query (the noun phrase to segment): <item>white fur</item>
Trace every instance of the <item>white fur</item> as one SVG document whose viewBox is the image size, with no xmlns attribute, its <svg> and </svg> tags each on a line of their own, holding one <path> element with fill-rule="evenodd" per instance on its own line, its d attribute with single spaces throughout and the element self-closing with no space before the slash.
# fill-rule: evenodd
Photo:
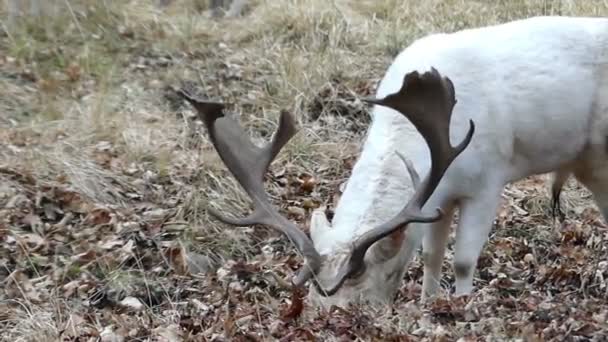
<svg viewBox="0 0 608 342">
<path fill-rule="evenodd" d="M 381 82 L 376 96 L 380 98 L 399 90 L 406 73 L 413 71 L 425 72 L 434 67 L 454 83 L 457 101 L 451 121 L 451 142 L 458 144 L 467 132 L 469 118 L 475 122 L 476 130 L 470 145 L 452 164 L 424 210 L 442 207 L 448 214 L 446 220 L 433 224 L 410 225 L 398 255 L 388 260 L 378 260 L 373 248 L 366 255 L 367 271 L 357 279 L 350 280 L 334 296 L 320 300 L 313 289 L 310 298 L 319 303 L 341 305 L 361 299 L 390 303 L 409 263 L 422 243 L 424 263 L 423 297 L 436 294 L 453 209 L 461 211 L 456 237 L 454 262 L 461 272 L 456 272 L 456 294 L 471 293 L 473 275 L 480 252 L 488 237 L 503 188 L 508 183 L 530 175 L 557 171 L 572 173 L 592 191 L 604 215 L 608 215 L 608 161 L 606 150 L 608 127 L 607 103 L 603 98 L 608 96 L 608 79 L 605 75 L 608 58 L 608 18 L 536 17 L 503 24 L 445 34 L 435 34 L 417 40 L 398 55 Z M 411 160 L 422 177 L 429 171 L 430 161 L 428 147 L 410 122 L 400 114 L 386 107 L 375 106 L 372 113 L 373 120 L 360 156 L 337 208 L 331 225 L 316 212 L 311 229 L 315 247 L 335 262 L 347 254 L 348 244 L 357 236 L 395 215 L 413 194 L 412 185 L 405 168 L 394 152 L 398 150 Z M 330 262 L 322 269 L 320 276 L 332 275 L 334 263 Z"/>
</svg>

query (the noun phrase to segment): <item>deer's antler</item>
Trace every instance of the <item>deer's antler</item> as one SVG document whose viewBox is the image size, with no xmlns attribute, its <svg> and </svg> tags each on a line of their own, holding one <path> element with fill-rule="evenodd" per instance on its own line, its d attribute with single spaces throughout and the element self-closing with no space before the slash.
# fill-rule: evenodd
<svg viewBox="0 0 608 342">
<path fill-rule="evenodd" d="M 224 104 L 215 102 L 209 102 L 198 99 L 193 96 L 184 88 L 177 92 L 190 103 L 197 110 L 199 118 L 203 121 L 209 133 L 211 141 L 225 165 L 247 193 L 253 202 L 253 211 L 249 216 L 242 218 L 234 218 L 228 217 L 209 207 L 209 212 L 219 220 L 230 225 L 241 226 L 259 224 L 271 227 L 285 234 L 302 254 L 305 260 L 305 264 L 300 270 L 298 274 L 292 281 L 293 285 L 300 286 L 317 272 L 321 264 L 321 257 L 315 249 L 310 239 L 294 223 L 282 216 L 279 212 L 270 202 L 263 186 L 264 176 L 269 166 L 285 144 L 291 139 L 296 132 L 296 128 L 292 116 L 286 112 L 281 112 L 278 129 L 271 143 L 261 148 L 254 145 L 238 122 L 224 115 Z"/>
</svg>

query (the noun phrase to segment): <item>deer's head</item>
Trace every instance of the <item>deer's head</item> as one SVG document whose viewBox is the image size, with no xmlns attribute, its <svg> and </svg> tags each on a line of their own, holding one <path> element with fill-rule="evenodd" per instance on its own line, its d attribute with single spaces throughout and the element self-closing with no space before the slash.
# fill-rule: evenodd
<svg viewBox="0 0 608 342">
<path fill-rule="evenodd" d="M 400 91 L 380 99 L 362 99 L 368 103 L 389 107 L 401 113 L 414 124 L 429 146 L 432 164 L 430 172 L 422 182 L 401 155 L 404 165 L 404 178 L 408 170 L 416 189 L 411 199 L 404 199 L 404 207 L 396 216 L 356 237 L 340 250 L 328 251 L 315 247 L 315 243 L 292 222 L 282 215 L 270 202 L 263 186 L 264 175 L 270 164 L 284 146 L 297 131 L 292 116 L 286 112 L 281 113 L 278 129 L 271 142 L 263 147 L 255 146 L 239 124 L 234 120 L 224 115 L 224 104 L 198 100 L 184 90 L 179 91 L 181 95 L 196 108 L 199 117 L 204 123 L 209 133 L 211 141 L 224 163 L 252 200 L 254 209 L 249 216 L 242 218 L 227 217 L 210 208 L 209 212 L 219 220 L 227 224 L 238 226 L 265 225 L 280 231 L 293 243 L 304 259 L 304 264 L 290 282 L 294 286 L 303 286 L 310 281 L 314 288 L 310 291 L 316 298 L 329 297 L 340 298 L 340 303 L 346 303 L 352 297 L 365 292 L 368 287 L 381 286 L 374 275 L 375 262 L 366 259 L 366 252 L 373 245 L 383 238 L 400 239 L 410 223 L 426 223 L 438 221 L 442 216 L 441 208 L 431 215 L 424 215 L 420 210 L 438 185 L 449 165 L 470 143 L 474 130 L 474 125 L 472 121 L 467 135 L 459 145 L 452 147 L 449 140 L 449 127 L 453 107 L 456 103 L 454 87 L 450 79 L 439 74 L 436 69 L 423 73 L 413 72 L 406 74 Z"/>
</svg>

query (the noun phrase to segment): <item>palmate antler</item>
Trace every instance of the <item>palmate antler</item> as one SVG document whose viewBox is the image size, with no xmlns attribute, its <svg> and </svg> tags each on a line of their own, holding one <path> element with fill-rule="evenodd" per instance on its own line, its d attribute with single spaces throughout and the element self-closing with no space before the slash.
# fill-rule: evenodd
<svg viewBox="0 0 608 342">
<path fill-rule="evenodd" d="M 243 226 L 259 224 L 271 227 L 285 234 L 302 254 L 305 259 L 305 264 L 293 281 L 294 285 L 301 285 L 313 275 L 321 267 L 321 257 L 315 249 L 310 239 L 292 222 L 283 216 L 279 212 L 270 202 L 263 186 L 264 176 L 269 166 L 285 144 L 291 139 L 296 132 L 295 124 L 291 115 L 286 112 L 281 112 L 279 127 L 271 143 L 262 148 L 255 146 L 248 137 L 238 122 L 224 115 L 224 104 L 215 102 L 209 102 L 197 99 L 184 89 L 177 92 L 194 106 L 207 129 L 212 143 L 225 165 L 247 193 L 253 202 L 254 211 L 248 216 L 240 219 L 227 217 L 208 207 L 209 212 L 220 221 L 230 225 Z"/>
<path fill-rule="evenodd" d="M 329 284 L 321 284 L 315 276 L 320 269 L 323 259 L 315 249 L 310 239 L 293 223 L 280 214 L 276 208 L 272 206 L 263 188 L 263 178 L 270 164 L 282 148 L 296 132 L 293 118 L 286 112 L 281 113 L 278 130 L 271 143 L 262 148 L 256 147 L 236 121 L 223 115 L 224 105 L 220 103 L 208 102 L 196 99 L 183 89 L 179 93 L 196 108 L 200 118 L 205 124 L 210 135 L 211 140 L 222 160 L 253 201 L 253 213 L 242 219 L 228 218 L 211 209 L 211 214 L 224 223 L 239 226 L 260 224 L 269 226 L 285 234 L 295 245 L 305 258 L 305 263 L 291 283 L 295 286 L 302 286 L 310 278 L 321 295 L 332 295 L 341 287 L 345 280 L 363 272 L 365 268 L 364 257 L 366 252 L 372 244 L 413 222 L 433 222 L 441 219 L 442 213 L 438 208 L 436 215 L 424 216 L 420 210 L 434 191 L 446 170 L 452 162 L 470 143 L 474 130 L 474 124 L 470 120 L 470 128 L 464 140 L 455 148 L 449 144 L 449 126 L 453 107 L 456 103 L 453 84 L 448 78 L 443 77 L 434 69 L 421 75 L 417 72 L 408 73 L 399 92 L 390 95 L 382 99 L 363 99 L 367 102 L 392 108 L 398 111 L 408 118 L 422 135 L 430 148 L 432 164 L 430 175 L 421 183 L 415 178 L 416 191 L 413 197 L 394 218 L 357 238 L 354 243 L 351 255 L 341 266 L 335 278 L 330 280 Z M 407 161 L 402 157 L 411 176 L 417 178 L 412 166 L 407 166 Z"/>
</svg>

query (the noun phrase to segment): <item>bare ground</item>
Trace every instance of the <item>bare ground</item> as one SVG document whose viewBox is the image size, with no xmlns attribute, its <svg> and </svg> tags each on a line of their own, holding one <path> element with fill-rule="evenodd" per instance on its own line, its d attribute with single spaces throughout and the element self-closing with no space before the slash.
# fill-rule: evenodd
<svg viewBox="0 0 608 342">
<path fill-rule="evenodd" d="M 325 204 L 331 212 L 356 158 L 369 120 L 367 109 L 355 97 L 371 95 L 392 58 L 413 40 L 430 32 L 449 31 L 542 14 L 608 15 L 607 2 L 587 0 L 573 1 L 514 0 L 489 2 L 468 0 L 386 1 L 254 1 L 241 18 L 209 18 L 205 1 L 177 0 L 165 8 L 144 0 L 119 1 L 65 0 L 55 17 L 22 19 L 13 24 L 3 21 L 0 42 L 0 335 L 3 341 L 104 341 L 385 340 L 397 341 L 604 340 L 608 332 L 606 243 L 608 231 L 591 200 L 590 193 L 573 181 L 569 182 L 561 203 L 567 215 L 564 221 L 553 220 L 544 176 L 533 177 L 508 187 L 476 277 L 477 292 L 469 298 L 451 298 L 451 251 L 444 265 L 444 297 L 426 305 L 418 304 L 422 266 L 417 259 L 408 271 L 393 307 L 377 312 L 367 307 L 309 309 L 301 316 L 300 303 L 280 287 L 272 275 L 289 276 L 301 261 L 284 237 L 265 228 L 228 228 L 209 218 L 205 209 L 210 204 L 240 214 L 250 208 L 245 195 L 223 166 L 189 107 L 175 95 L 174 88 L 188 83 L 206 97 L 231 103 L 231 109 L 257 140 L 267 139 L 275 129 L 279 111 L 286 108 L 296 116 L 300 131 L 272 166 L 267 187 L 282 210 L 305 228 L 311 209 Z"/>
</svg>

